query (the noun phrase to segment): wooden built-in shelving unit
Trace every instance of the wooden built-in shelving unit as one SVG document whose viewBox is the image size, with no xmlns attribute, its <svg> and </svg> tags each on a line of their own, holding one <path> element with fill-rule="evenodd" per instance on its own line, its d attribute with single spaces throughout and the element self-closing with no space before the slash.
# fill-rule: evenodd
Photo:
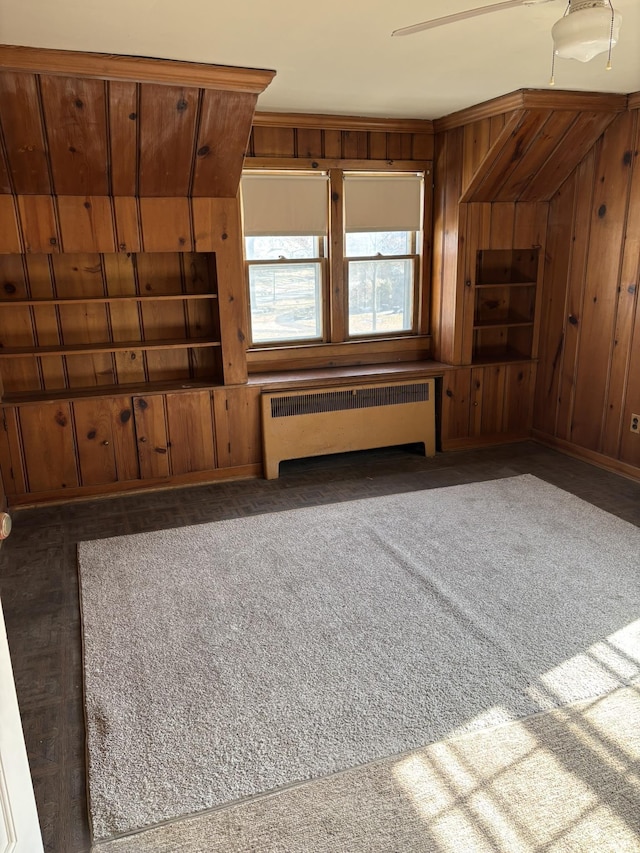
<svg viewBox="0 0 640 853">
<path fill-rule="evenodd" d="M 260 452 L 256 389 L 246 389 L 246 312 L 238 188 L 257 98 L 275 72 L 123 57 L 0 46 L 0 389 L 1 393 L 0 468 L 10 504 L 17 504 L 257 473 Z"/>
<path fill-rule="evenodd" d="M 507 361 L 531 358 L 533 349 L 536 302 L 536 292 L 539 263 L 539 253 L 537 249 L 513 249 L 478 250 L 477 255 L 473 325 L 473 343 L 472 360 L 474 364 L 500 360 Z"/>
<path fill-rule="evenodd" d="M 20 401 L 22 394 L 32 399 L 34 394 L 46 399 L 49 393 L 63 389 L 76 394 L 105 386 L 112 388 L 138 381 L 143 389 L 150 383 L 182 383 L 196 380 L 222 384 L 219 348 L 221 344 L 215 261 L 213 253 L 167 253 L 85 254 L 50 256 L 24 256 L 0 255 L 0 292 L 7 294 L 0 303 L 0 369 L 3 379 L 5 400 Z"/>
</svg>

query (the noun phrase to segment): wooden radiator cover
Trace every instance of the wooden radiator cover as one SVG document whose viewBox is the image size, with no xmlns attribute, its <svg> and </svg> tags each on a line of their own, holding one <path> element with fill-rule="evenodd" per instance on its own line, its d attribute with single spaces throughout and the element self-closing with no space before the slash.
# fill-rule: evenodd
<svg viewBox="0 0 640 853">
<path fill-rule="evenodd" d="M 435 455 L 435 384 L 433 379 L 419 381 L 358 385 L 297 391 L 265 392 L 261 396 L 264 475 L 266 479 L 277 478 L 281 460 L 412 443 L 424 443 L 426 457 Z"/>
</svg>

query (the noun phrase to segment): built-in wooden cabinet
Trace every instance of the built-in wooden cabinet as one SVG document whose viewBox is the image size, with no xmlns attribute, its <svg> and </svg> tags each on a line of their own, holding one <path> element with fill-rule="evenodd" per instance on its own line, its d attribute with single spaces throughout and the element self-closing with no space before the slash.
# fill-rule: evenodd
<svg viewBox="0 0 640 853">
<path fill-rule="evenodd" d="M 214 389 L 246 383 L 246 307 L 238 187 L 257 97 L 273 76 L 274 72 L 2 46 L 0 54 L 0 388 L 1 399 L 0 466 L 10 503 L 60 499 L 159 484 L 215 479 L 220 467 L 243 455 L 237 448 L 218 459 L 218 440 L 214 412 Z"/>
<path fill-rule="evenodd" d="M 152 485 L 167 485 L 193 482 L 238 474 L 258 474 L 261 455 L 259 417 L 259 386 L 222 387 L 157 392 L 83 397 L 62 400 L 25 402 L 2 406 L 2 428 L 0 432 L 0 468 L 10 503 L 17 504 L 50 499 L 88 495 Z"/>
<path fill-rule="evenodd" d="M 536 365 L 530 361 L 515 362 L 509 363 L 496 363 L 483 366 L 463 367 L 446 371 L 443 378 L 442 394 L 441 443 L 443 450 L 460 448 L 486 443 L 498 443 L 511 440 L 520 440 L 528 436 L 531 428 L 532 396 Z"/>
</svg>

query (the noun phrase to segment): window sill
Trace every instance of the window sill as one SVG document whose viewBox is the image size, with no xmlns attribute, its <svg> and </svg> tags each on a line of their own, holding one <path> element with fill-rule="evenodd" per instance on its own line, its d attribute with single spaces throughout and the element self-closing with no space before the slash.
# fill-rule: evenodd
<svg viewBox="0 0 640 853">
<path fill-rule="evenodd" d="M 348 366 L 326 368 L 273 371 L 249 376 L 249 386 L 258 387 L 261 392 L 268 391 L 298 390 L 306 388 L 337 387 L 355 382 L 364 384 L 382 381 L 408 381 L 430 377 L 443 377 L 447 371 L 456 370 L 452 366 L 429 360 L 422 360 L 402 363 L 382 363 L 374 365 Z"/>
<path fill-rule="evenodd" d="M 353 340 L 341 343 L 312 343 L 274 346 L 249 349 L 247 353 L 248 370 L 250 374 L 270 372 L 274 370 L 289 370 L 401 362 L 423 361 L 431 358 L 431 335 L 412 335 L 380 339 Z"/>
</svg>

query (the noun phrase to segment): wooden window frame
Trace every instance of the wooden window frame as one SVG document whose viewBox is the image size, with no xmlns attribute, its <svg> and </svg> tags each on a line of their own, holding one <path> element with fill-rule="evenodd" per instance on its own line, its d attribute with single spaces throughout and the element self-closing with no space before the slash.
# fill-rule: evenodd
<svg viewBox="0 0 640 853">
<path fill-rule="evenodd" d="M 326 242 L 327 254 L 321 267 L 322 281 L 323 339 L 299 339 L 283 341 L 257 342 L 250 341 L 248 350 L 255 353 L 273 350 L 285 352 L 297 347 L 328 347 L 347 344 L 364 344 L 423 337 L 429 335 L 430 271 L 430 239 L 433 199 L 430 162 L 406 161 L 381 169 L 378 164 L 359 161 L 316 160 L 312 164 L 314 168 L 329 175 L 329 207 L 328 230 Z M 425 188 L 423 195 L 422 228 L 415 239 L 415 253 L 407 256 L 415 261 L 413 319 L 412 330 L 364 335 L 348 335 L 348 262 L 359 258 L 348 258 L 345 252 L 345 238 L 343 197 L 345 172 L 365 172 L 378 174 L 423 173 Z M 246 172 L 253 172 L 262 170 L 309 173 L 303 162 L 277 165 L 273 158 L 253 158 L 246 163 Z M 251 263 L 245 259 L 245 280 L 250 317 L 249 268 Z M 400 256 L 387 256 L 392 260 Z"/>
</svg>

